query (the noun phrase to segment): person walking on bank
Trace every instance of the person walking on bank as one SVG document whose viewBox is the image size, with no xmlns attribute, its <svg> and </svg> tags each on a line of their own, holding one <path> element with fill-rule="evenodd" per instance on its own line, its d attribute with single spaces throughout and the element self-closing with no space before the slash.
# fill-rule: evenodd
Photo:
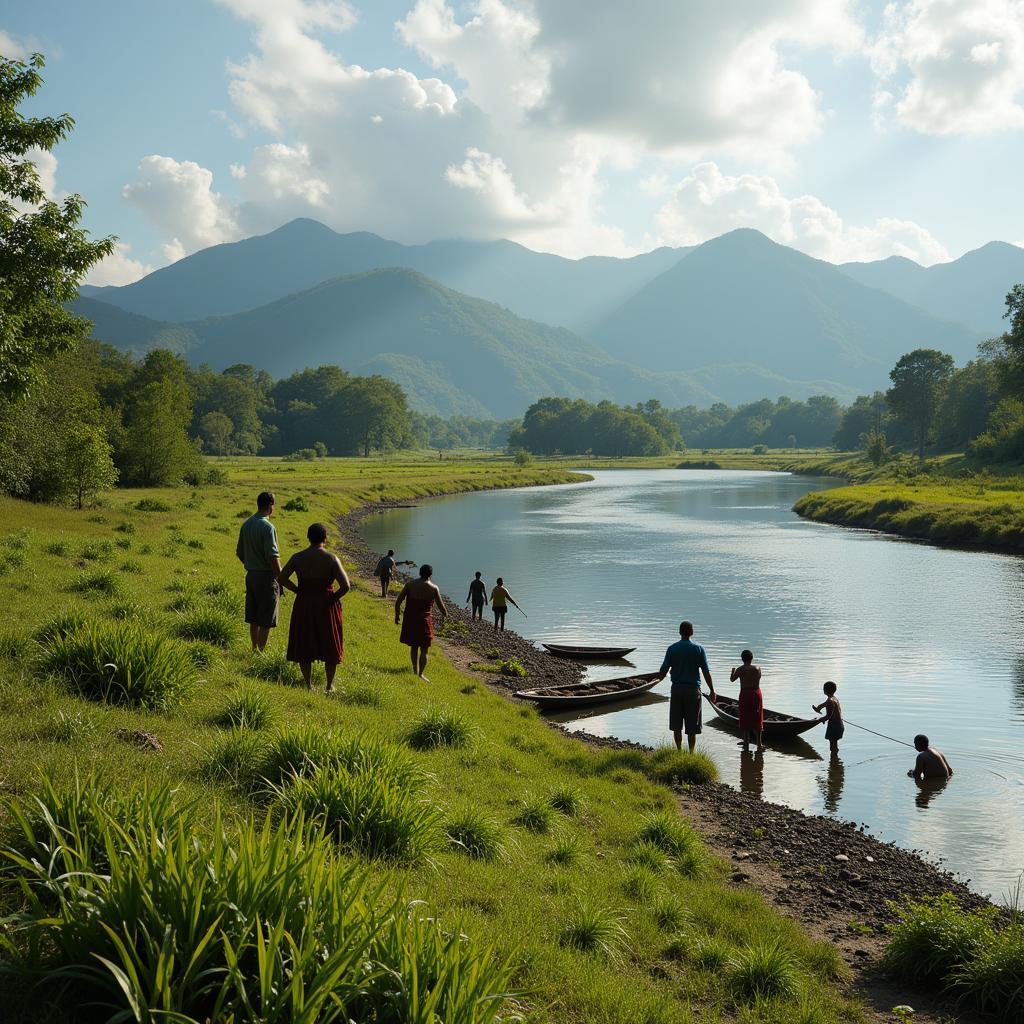
<svg viewBox="0 0 1024 1024">
<path fill-rule="evenodd" d="M 432 609 L 437 605 L 442 627 L 448 614 L 439 589 L 431 580 L 432 565 L 425 564 L 419 567 L 419 578 L 406 583 L 395 602 L 395 625 L 401 624 L 400 641 L 410 647 L 410 657 L 414 673 L 424 681 L 430 682 L 425 675 L 428 653 L 434 635 Z M 405 606 L 404 617 L 402 611 L 403 602 Z"/>
<path fill-rule="evenodd" d="M 326 550 L 327 530 L 323 524 L 314 523 L 307 530 L 308 548 L 292 556 L 282 569 L 279 578 L 280 586 L 297 594 L 290 621 L 286 660 L 298 663 L 307 688 L 311 688 L 312 662 L 317 661 L 324 663 L 327 693 L 333 692 L 333 683 L 337 667 L 343 656 L 343 621 L 340 600 L 352 588 L 349 579 L 337 556 Z M 298 585 L 289 582 L 292 574 L 297 575 Z"/>
<path fill-rule="evenodd" d="M 472 619 L 482 619 L 482 614 L 486 601 L 487 590 L 486 585 L 481 577 L 481 572 L 477 571 L 474 578 L 469 585 L 469 590 L 466 601 L 467 605 L 471 604 L 472 610 Z"/>
<path fill-rule="evenodd" d="M 680 640 L 668 648 L 657 678 L 660 682 L 671 671 L 671 696 L 669 714 L 669 724 L 677 750 L 682 748 L 682 732 L 686 732 L 690 752 L 695 749 L 697 736 L 702 730 L 702 710 L 700 680 L 702 674 L 708 686 L 712 703 L 717 699 L 704 648 L 692 641 L 694 628 L 691 622 L 685 620 L 679 626 Z"/>
<path fill-rule="evenodd" d="M 496 584 L 491 593 L 491 604 L 494 617 L 494 631 L 504 631 L 508 603 L 520 608 L 510 593 L 504 585 L 503 577 L 497 577 Z"/>
<path fill-rule="evenodd" d="M 379 579 L 381 587 L 381 597 L 385 599 L 389 596 L 389 589 L 397 563 L 395 557 L 395 553 L 393 549 L 389 549 L 386 556 L 380 558 L 375 569 L 375 574 Z"/>
<path fill-rule="evenodd" d="M 278 580 L 281 571 L 275 526 L 269 521 L 275 509 L 275 495 L 266 490 L 257 496 L 257 512 L 242 523 L 236 547 L 236 555 L 246 569 L 245 621 L 249 626 L 253 652 L 263 652 L 268 641 L 270 629 L 276 627 L 280 592 Z"/>
</svg>

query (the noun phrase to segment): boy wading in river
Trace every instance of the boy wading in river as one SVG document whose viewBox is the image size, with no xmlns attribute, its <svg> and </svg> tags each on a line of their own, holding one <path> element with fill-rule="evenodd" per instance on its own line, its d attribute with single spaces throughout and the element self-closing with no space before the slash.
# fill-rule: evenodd
<svg viewBox="0 0 1024 1024">
<path fill-rule="evenodd" d="M 829 741 L 831 753 L 838 753 L 838 744 L 845 731 L 841 704 L 835 695 L 837 691 L 837 684 L 833 681 L 828 681 L 823 684 L 823 691 L 827 699 L 818 705 L 812 705 L 814 711 L 819 713 L 825 708 L 825 715 L 818 721 L 826 723 L 825 738 Z"/>
</svg>

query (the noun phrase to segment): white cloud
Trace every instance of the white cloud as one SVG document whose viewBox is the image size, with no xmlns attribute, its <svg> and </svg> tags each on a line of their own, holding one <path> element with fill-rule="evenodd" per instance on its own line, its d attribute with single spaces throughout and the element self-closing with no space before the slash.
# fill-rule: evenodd
<svg viewBox="0 0 1024 1024">
<path fill-rule="evenodd" d="M 130 257 L 131 246 L 125 243 L 118 242 L 115 246 L 114 252 L 92 268 L 86 278 L 86 283 L 98 286 L 111 285 L 118 286 L 128 284 L 152 272 L 154 266 Z"/>
<path fill-rule="evenodd" d="M 0 55 L 8 58 L 22 60 L 28 56 L 29 51 L 24 43 L 4 30 L 0 29 Z"/>
<path fill-rule="evenodd" d="M 890 109 L 898 122 L 921 133 L 936 135 L 974 135 L 1009 129 L 1024 129 L 1024 0 L 911 0 L 886 7 L 883 30 L 870 48 L 873 66 L 885 86 L 880 91 L 893 94 Z"/>
<path fill-rule="evenodd" d="M 193 161 L 178 161 L 170 157 L 155 154 L 144 157 L 140 162 L 135 180 L 122 188 L 122 195 L 137 208 L 171 240 L 163 247 L 165 256 L 170 262 L 197 249 L 238 238 L 242 234 L 230 203 L 213 190 L 213 173 Z"/>
<path fill-rule="evenodd" d="M 949 259 L 948 251 L 926 229 L 910 221 L 884 217 L 869 225 L 847 225 L 839 214 L 815 196 L 786 197 L 773 177 L 747 174 L 734 176 L 723 174 L 715 163 L 702 163 L 671 189 L 656 218 L 662 244 L 691 245 L 736 228 L 746 227 L 758 229 L 775 240 L 831 262 L 878 259 L 897 254 L 927 265 Z"/>
</svg>

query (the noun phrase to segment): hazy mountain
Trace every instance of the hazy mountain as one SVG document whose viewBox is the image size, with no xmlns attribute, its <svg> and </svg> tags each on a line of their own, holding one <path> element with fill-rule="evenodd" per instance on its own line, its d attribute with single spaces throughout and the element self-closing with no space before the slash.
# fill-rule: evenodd
<svg viewBox="0 0 1024 1024">
<path fill-rule="evenodd" d="M 538 397 L 554 394 L 631 403 L 654 397 L 669 405 L 709 404 L 718 397 L 684 375 L 653 373 L 612 358 L 568 330 L 521 319 L 500 306 L 455 292 L 412 270 L 386 269 L 335 279 L 247 312 L 194 321 L 181 326 L 194 341 L 186 350 L 187 359 L 196 364 L 204 362 L 219 370 L 237 362 L 251 363 L 279 377 L 309 366 L 331 363 L 357 373 L 381 372 L 404 385 L 416 409 L 443 414 L 491 415 L 500 418 L 519 415 Z M 119 347 L 144 349 L 154 340 L 143 333 L 148 329 L 161 338 L 168 325 L 138 316 L 133 322 L 139 333 L 127 338 L 119 334 Z M 117 317 L 97 308 L 105 304 L 86 298 L 75 308 L 97 314 L 95 336 L 104 341 L 110 325 L 120 328 Z"/>
<path fill-rule="evenodd" d="M 785 378 L 824 380 L 863 390 L 883 387 L 888 371 L 902 353 L 919 346 L 936 346 L 963 360 L 974 355 L 978 334 L 960 324 L 943 321 L 882 291 L 862 285 L 835 266 L 775 243 L 756 230 L 740 229 L 704 243 L 626 301 L 589 335 L 611 355 L 662 371 L 696 369 L 723 365 L 749 363 Z"/>
<path fill-rule="evenodd" d="M 840 269 L 860 283 L 885 291 L 907 302 L 918 306 L 942 318 L 965 324 L 983 338 L 1001 334 L 1006 325 L 1001 319 L 1006 294 L 1014 284 L 1024 283 L 1024 248 L 996 240 L 951 262 L 923 267 L 908 259 L 896 256 L 876 262 L 843 264 Z"/>
<path fill-rule="evenodd" d="M 402 267 L 416 270 L 449 287 L 506 306 L 521 316 L 579 331 L 586 329 L 678 260 L 688 250 L 662 248 L 627 260 L 595 256 L 576 261 L 533 251 L 510 241 L 477 242 L 443 241 L 410 247 L 367 233 L 340 234 L 315 221 L 300 218 L 268 234 L 205 249 L 123 287 L 83 287 L 82 294 L 157 320 L 178 322 L 245 311 L 340 276 L 389 267 Z"/>
<path fill-rule="evenodd" d="M 110 304 L 85 296 L 81 296 L 72 304 L 73 312 L 85 317 L 93 323 L 92 336 L 124 351 L 137 355 L 156 347 L 166 348 L 183 356 L 199 344 L 199 339 L 187 325 L 173 323 L 167 323 L 129 312 Z"/>
</svg>

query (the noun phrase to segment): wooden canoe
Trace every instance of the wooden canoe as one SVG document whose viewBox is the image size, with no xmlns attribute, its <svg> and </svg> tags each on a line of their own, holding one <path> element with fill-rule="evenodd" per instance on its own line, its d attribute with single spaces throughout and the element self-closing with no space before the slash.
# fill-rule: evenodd
<svg viewBox="0 0 1024 1024">
<path fill-rule="evenodd" d="M 771 711 L 766 708 L 764 712 L 764 737 L 782 739 L 796 736 L 809 730 L 818 724 L 819 719 L 802 719 L 779 712 Z M 721 719 L 727 724 L 738 730 L 739 726 L 739 701 L 719 694 L 716 703 L 712 705 Z M 704 694 L 705 698 L 709 700 L 708 695 Z"/>
<path fill-rule="evenodd" d="M 541 643 L 547 652 L 557 657 L 580 660 L 595 659 L 612 659 L 623 658 L 634 651 L 636 647 L 587 646 Z"/>
<path fill-rule="evenodd" d="M 658 673 L 648 673 L 629 677 L 595 681 L 586 681 L 518 691 L 515 696 L 534 702 L 541 710 L 571 709 L 612 702 L 623 701 L 647 692 L 658 683 Z"/>
</svg>

